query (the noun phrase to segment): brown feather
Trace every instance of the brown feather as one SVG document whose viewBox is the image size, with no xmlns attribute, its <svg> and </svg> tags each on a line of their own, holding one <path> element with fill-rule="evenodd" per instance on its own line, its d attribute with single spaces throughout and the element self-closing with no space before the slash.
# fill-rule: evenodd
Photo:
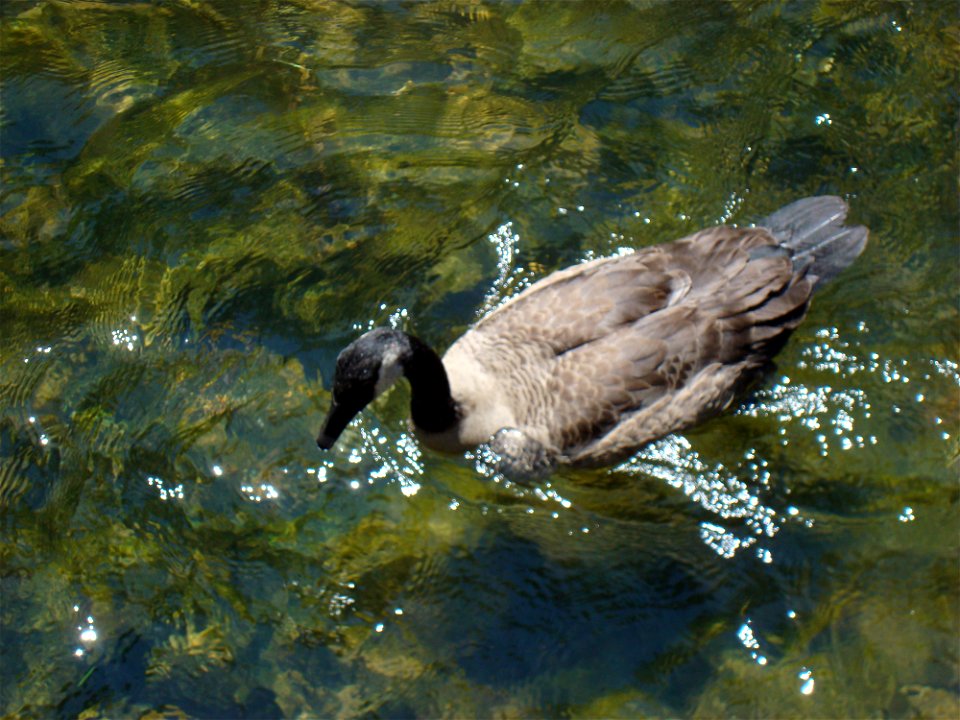
<svg viewBox="0 0 960 720">
<path fill-rule="evenodd" d="M 515 394 L 513 424 L 538 429 L 538 435 L 575 462 L 599 451 L 605 458 L 696 422 L 708 409 L 728 403 L 734 387 L 745 383 L 744 376 L 767 363 L 769 348 L 779 345 L 803 316 L 812 286 L 795 275 L 786 253 L 752 259 L 751 252 L 763 247 L 776 247 L 776 240 L 763 229 L 722 227 L 707 229 L 676 242 L 639 251 L 634 254 L 595 261 L 557 273 L 525 291 L 480 322 L 469 334 L 477 341 L 509 336 L 512 345 L 523 345 L 525 358 L 505 359 L 501 350 L 476 355 Z M 545 383 L 546 391 L 535 390 L 539 382 Z"/>
</svg>

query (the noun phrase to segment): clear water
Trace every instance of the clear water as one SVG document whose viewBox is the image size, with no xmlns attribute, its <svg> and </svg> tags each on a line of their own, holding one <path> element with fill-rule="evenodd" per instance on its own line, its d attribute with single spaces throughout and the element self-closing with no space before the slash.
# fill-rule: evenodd
<svg viewBox="0 0 960 720">
<path fill-rule="evenodd" d="M 1 6 L 0 451 L 2 711 L 6 717 L 957 717 L 958 669 L 958 396 L 957 5 L 951 2 L 249 2 L 90 2 L 4 2 Z M 393 322 L 443 349 L 487 308 L 523 284 L 584 258 L 665 241 L 718 221 L 749 222 L 800 196 L 842 193 L 873 234 L 864 256 L 819 296 L 768 382 L 735 412 L 653 446 L 612 472 L 564 472 L 533 489 L 497 483 L 476 470 L 476 459 L 423 453 L 406 433 L 406 387 L 376 403 L 330 455 L 314 448 L 335 354 L 364 327 Z"/>
</svg>

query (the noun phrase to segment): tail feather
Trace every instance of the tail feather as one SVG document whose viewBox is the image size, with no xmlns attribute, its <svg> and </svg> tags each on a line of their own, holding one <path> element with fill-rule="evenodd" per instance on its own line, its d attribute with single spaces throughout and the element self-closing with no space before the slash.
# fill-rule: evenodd
<svg viewBox="0 0 960 720">
<path fill-rule="evenodd" d="M 770 230 L 784 248 L 790 251 L 792 260 L 798 268 L 809 268 L 809 273 L 817 278 L 817 284 L 830 280 L 851 264 L 861 253 L 867 244 L 868 230 L 863 226 L 844 226 L 849 207 L 844 200 L 835 196 L 808 197 L 792 203 L 772 214 L 757 224 Z"/>
</svg>

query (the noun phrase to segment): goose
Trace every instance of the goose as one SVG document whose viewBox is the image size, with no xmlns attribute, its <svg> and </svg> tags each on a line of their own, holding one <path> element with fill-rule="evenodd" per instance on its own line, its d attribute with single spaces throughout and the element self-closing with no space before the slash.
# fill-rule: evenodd
<svg viewBox="0 0 960 720">
<path fill-rule="evenodd" d="M 814 290 L 849 266 L 867 245 L 867 227 L 844 225 L 849 207 L 839 196 L 818 196 L 792 202 L 751 227 L 714 226 L 669 243 L 582 263 L 550 274 L 489 313 L 455 341 L 442 358 L 421 339 L 396 329 L 379 327 L 354 340 L 337 357 L 332 389 L 332 404 L 316 442 L 321 449 L 331 449 L 349 421 L 402 376 L 411 384 L 411 424 L 423 445 L 442 452 L 461 453 L 487 442 L 498 473 L 520 481 L 543 477 L 559 466 L 602 467 L 622 462 L 649 443 L 721 413 L 766 369 L 806 314 Z"/>
</svg>

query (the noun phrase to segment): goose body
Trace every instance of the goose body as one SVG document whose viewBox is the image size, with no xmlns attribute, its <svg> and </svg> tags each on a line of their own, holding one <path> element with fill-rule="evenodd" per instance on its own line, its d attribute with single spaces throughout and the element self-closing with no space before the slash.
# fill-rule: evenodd
<svg viewBox="0 0 960 720">
<path fill-rule="evenodd" d="M 487 442 L 499 459 L 497 468 L 510 478 L 542 475 L 557 465 L 604 466 L 623 460 L 648 443 L 721 412 L 770 361 L 804 317 L 815 287 L 847 267 L 866 246 L 867 228 L 844 226 L 848 205 L 838 197 L 817 197 L 796 201 L 750 228 L 716 226 L 676 241 L 625 255 L 591 261 L 552 273 L 487 315 L 453 344 L 441 360 L 423 341 L 396 330 L 381 327 L 367 333 L 340 352 L 334 379 L 333 404 L 317 443 L 329 449 L 352 417 L 402 375 L 410 380 L 412 422 L 423 444 L 440 451 L 459 452 Z"/>
</svg>

